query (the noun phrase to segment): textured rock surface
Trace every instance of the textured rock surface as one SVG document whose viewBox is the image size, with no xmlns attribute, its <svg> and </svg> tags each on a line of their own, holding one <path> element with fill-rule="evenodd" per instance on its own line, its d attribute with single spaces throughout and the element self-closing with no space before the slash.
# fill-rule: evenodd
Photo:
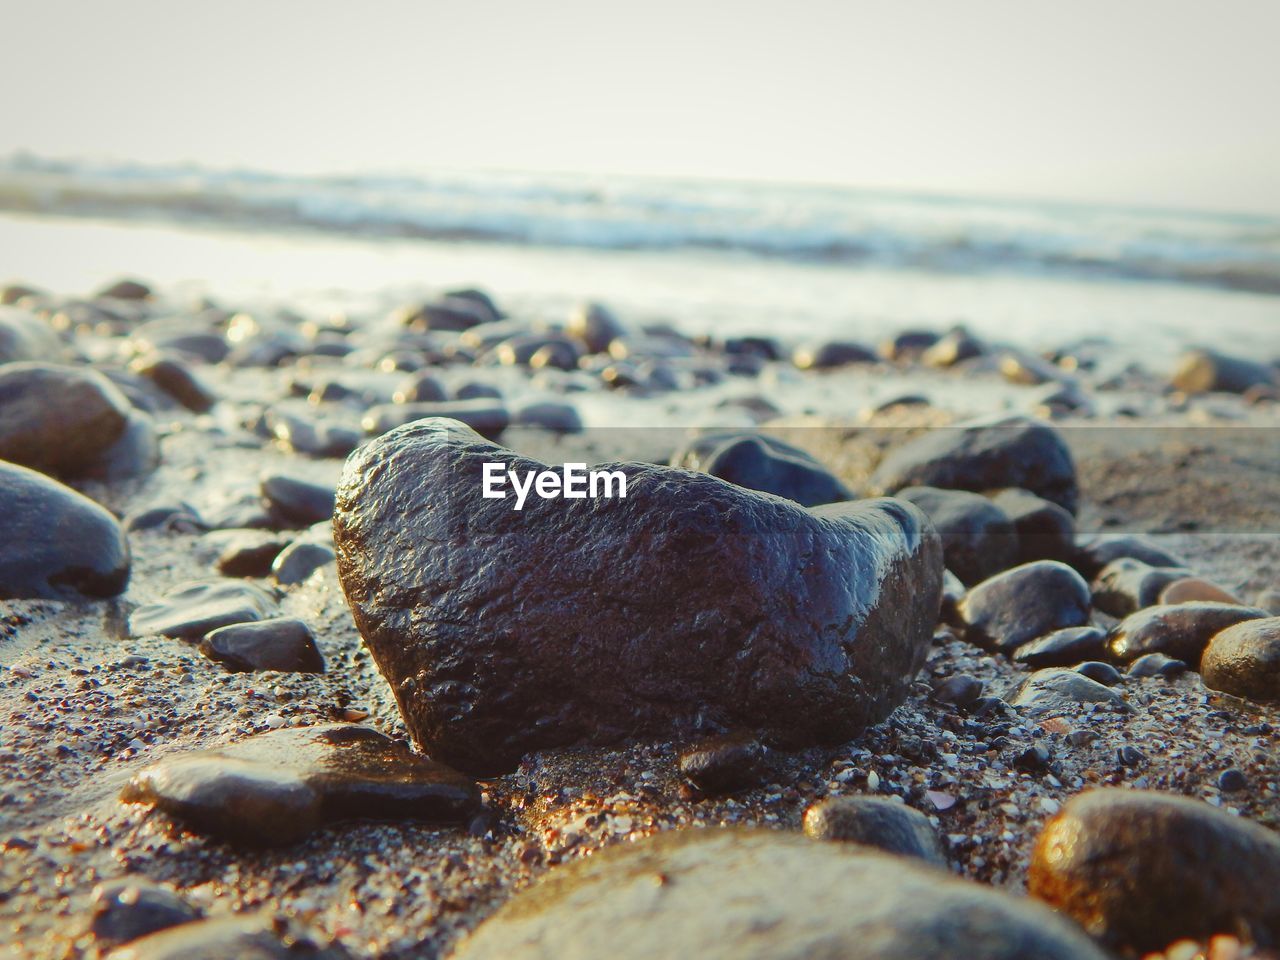
<svg viewBox="0 0 1280 960">
<path fill-rule="evenodd" d="M 1244 621 L 1219 632 L 1209 642 L 1201 662 L 1201 672 L 1206 686 L 1237 696 L 1260 701 L 1280 701 L 1280 617 Z"/>
<path fill-rule="evenodd" d="M 1008 570 L 980 583 L 968 592 L 958 605 L 958 614 L 971 641 L 979 645 L 1010 653 L 1026 643 L 1061 629 L 1087 625 L 1090 612 L 1090 594 L 1088 586 L 1075 570 L 1057 561 L 1037 561 Z"/>
<path fill-rule="evenodd" d="M 493 445 L 454 421 L 433 420 L 407 426 L 361 448 L 349 460 L 339 488 L 334 527 L 342 583 L 358 625 L 416 740 L 432 755 L 471 771 L 509 770 L 527 750 L 584 741 L 606 742 L 641 734 L 686 735 L 744 727 L 780 745 L 843 741 L 886 715 L 902 698 L 926 651 L 939 604 L 942 569 L 939 539 L 916 508 L 890 499 L 810 509 L 750 492 L 709 476 L 629 463 L 626 498 L 530 499 L 519 513 L 508 500 L 481 499 L 481 464 L 497 460 L 523 472 L 543 466 Z"/>
<path fill-rule="evenodd" d="M 860 796 L 829 798 L 806 809 L 803 819 L 803 831 L 812 839 L 851 843 L 874 848 L 890 853 L 913 857 L 943 868 L 948 865 L 939 835 L 925 815 L 919 811 L 884 797 Z"/>
<path fill-rule="evenodd" d="M 878 492 L 891 493 L 908 486 L 929 486 L 978 492 L 1009 487 L 1023 488 L 1074 513 L 1078 498 L 1076 474 L 1070 452 L 1058 431 L 1047 423 L 1019 417 L 976 421 L 936 430 L 891 452 L 874 473 L 871 484 Z"/>
<path fill-rule="evenodd" d="M 1102 960 L 1103 954 L 1075 927 L 1035 903 L 942 876 L 937 870 L 910 866 L 901 859 L 768 831 L 708 829 L 664 834 L 639 843 L 619 846 L 558 869 L 508 903 L 459 948 L 456 960 L 618 958 L 686 957 L 773 960 L 819 957 L 858 960 Z"/>
<path fill-rule="evenodd" d="M 0 599 L 42 598 L 68 600 L 111 597 L 123 592 L 129 580 L 130 554 L 127 538 L 116 519 L 101 506 L 79 493 L 33 470 L 0 461 Z"/>
<path fill-rule="evenodd" d="M 1214 635 L 1230 626 L 1243 621 L 1266 617 L 1265 611 L 1255 608 L 1208 602 L 1191 602 L 1180 604 L 1151 606 L 1132 614 L 1113 627 L 1108 636 L 1108 648 L 1113 658 L 1125 663 L 1148 653 L 1161 653 L 1194 666 L 1198 664 L 1207 644 Z"/>
<path fill-rule="evenodd" d="M 255 846 L 274 846 L 291 844 L 327 823 L 355 818 L 419 820 L 446 823 L 467 822 L 480 808 L 480 795 L 475 783 L 448 767 L 418 755 L 371 728 L 341 724 L 265 732 L 227 747 L 170 756 L 140 771 L 125 787 L 120 796 L 125 802 L 151 804 L 193 830 L 234 843 Z"/>
<path fill-rule="evenodd" d="M 1156 951 L 1181 938 L 1205 939 L 1216 933 L 1229 933 L 1268 947 L 1280 942 L 1280 838 L 1269 830 L 1195 800 L 1146 791 L 1107 789 L 1091 791 L 1072 800 L 1043 830 L 1036 844 L 1029 875 L 1029 891 L 1073 918 L 1110 947 L 1138 952 Z"/>
</svg>

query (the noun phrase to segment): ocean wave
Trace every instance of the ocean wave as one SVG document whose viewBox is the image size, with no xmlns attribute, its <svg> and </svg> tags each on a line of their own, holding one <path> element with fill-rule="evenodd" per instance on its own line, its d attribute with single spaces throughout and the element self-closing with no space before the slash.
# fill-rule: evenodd
<svg viewBox="0 0 1280 960">
<path fill-rule="evenodd" d="M 714 250 L 827 264 L 962 273 L 1008 272 L 1066 274 L 1082 278 L 1174 282 L 1280 294 L 1280 222 L 1275 219 L 879 193 L 837 188 L 511 174 L 394 174 L 302 177 L 255 170 L 208 170 L 189 165 L 157 167 L 50 160 L 21 155 L 0 161 L 0 209 L 42 214 L 193 222 L 241 229 L 310 230 L 361 236 L 627 250 Z"/>
</svg>

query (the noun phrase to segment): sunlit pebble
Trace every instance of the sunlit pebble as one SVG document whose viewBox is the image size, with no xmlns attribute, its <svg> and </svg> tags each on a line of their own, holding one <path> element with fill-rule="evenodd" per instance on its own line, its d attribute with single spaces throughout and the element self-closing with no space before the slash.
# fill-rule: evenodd
<svg viewBox="0 0 1280 960">
<path fill-rule="evenodd" d="M 281 716 L 277 714 L 269 714 L 264 717 L 262 722 L 270 729 L 278 729 L 286 725 L 286 720 Z"/>
</svg>

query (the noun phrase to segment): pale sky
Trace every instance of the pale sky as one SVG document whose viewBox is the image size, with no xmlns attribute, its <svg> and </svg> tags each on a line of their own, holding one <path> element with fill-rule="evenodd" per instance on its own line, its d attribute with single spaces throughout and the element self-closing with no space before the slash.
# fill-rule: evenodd
<svg viewBox="0 0 1280 960">
<path fill-rule="evenodd" d="M 492 168 L 831 182 L 874 187 L 1280 212 L 1280 2 L 1270 0 L 935 0 L 928 2 L 813 0 L 609 3 L 604 0 L 367 0 L 221 0 L 196 4 L 172 0 L 0 0 L 6 37 L 0 70 L 0 155 L 22 148 L 44 155 L 263 167 L 307 172 Z"/>
</svg>

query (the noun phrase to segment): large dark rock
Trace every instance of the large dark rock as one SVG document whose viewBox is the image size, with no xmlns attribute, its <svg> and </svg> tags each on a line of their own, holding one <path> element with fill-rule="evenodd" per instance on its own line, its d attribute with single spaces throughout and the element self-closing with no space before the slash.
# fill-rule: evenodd
<svg viewBox="0 0 1280 960">
<path fill-rule="evenodd" d="M 412 735 L 429 753 L 470 771 L 510 770 L 527 751 L 582 741 L 609 742 L 636 735 L 686 736 L 744 728 L 781 745 L 843 741 L 884 716 L 902 700 L 929 644 L 939 605 L 942 567 L 939 541 L 922 513 L 897 500 L 864 501 L 810 509 L 742 489 L 706 475 L 641 464 L 608 465 L 626 472 L 626 498 L 528 499 L 518 513 L 513 499 L 482 499 L 481 464 L 495 461 L 522 474 L 545 466 L 489 443 L 455 421 L 431 420 L 403 427 L 359 449 L 349 460 L 339 487 L 334 526 L 340 576 L 357 625 L 394 693 Z"/>
<path fill-rule="evenodd" d="M 919 486 L 911 486 L 898 491 L 897 496 L 916 505 L 929 517 L 942 540 L 946 566 L 966 585 L 978 583 L 1014 565 L 1018 556 L 1018 544 L 1013 524 L 1004 511 L 987 498 L 970 492 Z"/>
<path fill-rule="evenodd" d="M 1191 602 L 1180 604 L 1151 606 L 1132 614 L 1113 627 L 1108 636 L 1108 648 L 1112 657 L 1121 662 L 1128 662 L 1150 653 L 1161 653 L 1194 666 L 1198 663 L 1210 639 L 1219 632 L 1234 624 L 1267 616 L 1266 611 L 1256 608 L 1209 602 Z"/>
<path fill-rule="evenodd" d="M 976 421 L 935 429 L 891 452 L 876 470 L 871 480 L 876 492 L 891 493 L 909 486 L 927 486 L 980 492 L 1011 487 L 1020 487 L 1075 513 L 1078 499 L 1076 474 L 1071 455 L 1060 433 L 1049 424 L 1021 416 Z"/>
<path fill-rule="evenodd" d="M 116 518 L 92 500 L 36 471 L 0 461 L 0 599 L 38 598 L 68 600 L 113 597 L 125 591 L 130 571 L 130 551 L 126 536 Z"/>
<path fill-rule="evenodd" d="M 555 870 L 508 902 L 461 945 L 454 959 L 584 960 L 603 956 L 623 960 L 682 957 L 704 960 L 797 960 L 804 957 L 861 960 L 1103 960 L 1104 956 L 1081 931 L 1036 903 L 915 865 L 896 857 L 773 831 L 730 829 L 672 831 L 634 844 L 620 844 Z"/>
<path fill-rule="evenodd" d="M 278 846 L 294 843 L 326 823 L 351 819 L 416 820 L 444 823 L 465 823 L 481 809 L 480 791 L 472 781 L 444 765 L 412 753 L 403 745 L 370 728 L 343 724 L 276 730 L 254 736 L 226 747 L 171 755 L 141 770 L 121 791 L 123 802 L 150 804 L 199 833 L 250 846 Z"/>
<path fill-rule="evenodd" d="M 1280 839 L 1272 831 L 1198 801 L 1161 793 L 1123 789 L 1100 789 L 1075 797 L 1045 827 L 1036 844 L 1029 872 L 1029 891 L 1072 918 L 1109 947 L 1135 955 L 1159 950 L 1182 938 L 1205 941 L 1215 934 L 1230 934 L 1265 947 L 1280 945 Z"/>
<path fill-rule="evenodd" d="M 92 369 L 32 363 L 13 363 L 0 367 L 0 458 L 51 474 L 70 477 L 83 476 L 92 470 L 124 432 L 132 409 L 126 397 L 106 378 Z"/>
<path fill-rule="evenodd" d="M 1213 689 L 1257 701 L 1280 701 L 1280 616 L 1244 621 L 1219 632 L 1211 639 L 1203 655 L 1200 668 L 1205 685 Z"/>
<path fill-rule="evenodd" d="M 815 458 L 803 450 L 769 436 L 747 432 L 717 432 L 696 438 L 677 451 L 672 458 L 672 466 L 699 470 L 746 488 L 774 494 L 810 506 L 855 499 L 856 495 Z"/>
<path fill-rule="evenodd" d="M 973 587 L 958 604 L 957 611 L 969 641 L 988 648 L 1011 653 L 1030 641 L 1062 629 L 1087 625 L 1090 613 L 1090 595 L 1088 586 L 1074 569 L 1056 561 L 1037 561 L 1001 573 Z"/>
<path fill-rule="evenodd" d="M 919 811 L 886 797 L 858 796 L 854 797 L 832 797 L 810 806 L 803 815 L 803 831 L 813 839 L 857 844 L 904 856 L 912 857 L 945 869 L 948 865 L 940 837 L 927 817 Z"/>
</svg>

